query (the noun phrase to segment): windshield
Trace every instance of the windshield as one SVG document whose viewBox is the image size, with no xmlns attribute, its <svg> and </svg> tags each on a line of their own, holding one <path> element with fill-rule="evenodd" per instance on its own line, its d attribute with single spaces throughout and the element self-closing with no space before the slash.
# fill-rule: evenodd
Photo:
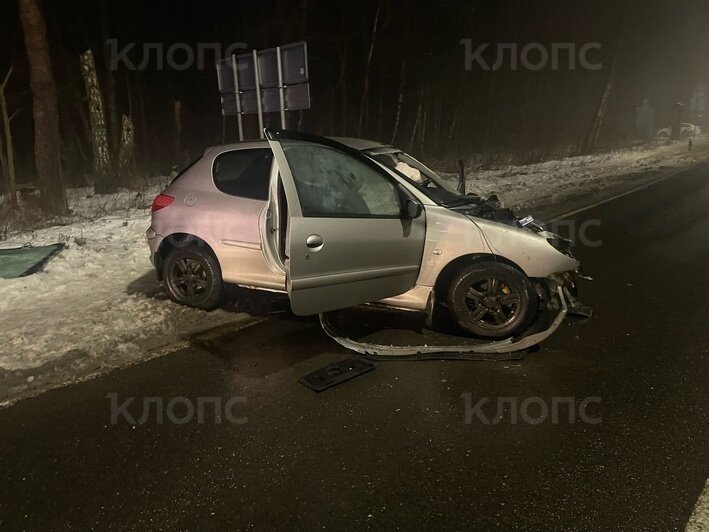
<svg viewBox="0 0 709 532">
<path fill-rule="evenodd" d="M 378 148 L 364 152 L 378 162 L 404 176 L 410 182 L 432 199 L 438 203 L 445 204 L 461 196 L 456 189 L 427 167 L 409 155 L 395 148 Z"/>
</svg>

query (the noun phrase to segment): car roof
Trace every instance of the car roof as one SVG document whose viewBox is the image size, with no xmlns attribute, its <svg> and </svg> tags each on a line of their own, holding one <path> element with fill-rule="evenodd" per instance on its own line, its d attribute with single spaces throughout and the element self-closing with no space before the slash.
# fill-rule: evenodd
<svg viewBox="0 0 709 532">
<path fill-rule="evenodd" d="M 376 148 L 386 147 L 387 145 L 380 142 L 364 139 L 349 137 L 327 137 L 330 139 L 345 145 L 351 148 L 356 149 L 360 151 L 368 150 Z"/>
<path fill-rule="evenodd" d="M 349 137 L 326 137 L 332 140 L 338 142 L 356 150 L 361 151 L 382 148 L 388 148 L 389 146 L 381 142 L 364 139 Z M 214 145 L 207 148 L 204 153 L 214 150 L 221 152 L 237 149 L 258 148 L 268 148 L 268 142 L 264 139 L 255 139 L 257 140 L 244 141 L 233 143 L 218 145 Z"/>
</svg>

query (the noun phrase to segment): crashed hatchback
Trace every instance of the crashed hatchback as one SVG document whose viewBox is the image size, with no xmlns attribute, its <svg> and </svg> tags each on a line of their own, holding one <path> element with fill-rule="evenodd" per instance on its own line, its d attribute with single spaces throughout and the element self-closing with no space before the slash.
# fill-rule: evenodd
<svg viewBox="0 0 709 532">
<path fill-rule="evenodd" d="M 519 220 L 495 199 L 461 193 L 417 160 L 395 147 L 359 139 L 330 139 L 291 131 L 266 130 L 267 139 L 209 148 L 200 159 L 181 174 L 154 200 L 147 237 L 152 261 L 172 300 L 201 309 L 213 309 L 223 297 L 225 282 L 256 289 L 287 292 L 293 312 L 298 315 L 316 314 L 368 303 L 428 313 L 447 313 L 465 334 L 482 339 L 510 339 L 509 350 L 534 344 L 551 334 L 575 300 L 575 276 L 580 264 L 569 251 L 569 242 L 545 230 L 529 218 Z"/>
</svg>

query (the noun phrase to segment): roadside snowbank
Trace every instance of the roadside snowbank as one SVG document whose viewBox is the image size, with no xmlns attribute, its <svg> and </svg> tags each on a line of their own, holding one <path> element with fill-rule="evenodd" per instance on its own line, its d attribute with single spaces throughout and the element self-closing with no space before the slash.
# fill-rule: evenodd
<svg viewBox="0 0 709 532">
<path fill-rule="evenodd" d="M 521 166 L 508 166 L 468 172 L 467 191 L 484 196 L 495 193 L 510 207 L 529 209 L 539 206 L 549 207 L 553 205 L 566 203 L 573 196 L 598 196 L 606 190 L 619 186 L 629 188 L 664 174 L 683 169 L 697 161 L 709 158 L 709 142 L 706 136 L 697 137 L 694 148 L 691 152 L 684 142 L 669 144 L 658 144 L 606 153 L 574 157 Z M 457 184 L 457 175 L 446 173 L 443 177 Z"/>
</svg>

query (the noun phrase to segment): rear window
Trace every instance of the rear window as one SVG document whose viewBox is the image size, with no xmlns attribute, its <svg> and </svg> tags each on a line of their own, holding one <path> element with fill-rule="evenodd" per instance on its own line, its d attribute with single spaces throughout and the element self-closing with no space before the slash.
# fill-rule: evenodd
<svg viewBox="0 0 709 532">
<path fill-rule="evenodd" d="M 229 195 L 267 201 L 270 173 L 273 159 L 271 150 L 266 148 L 255 148 L 230 151 L 219 155 L 214 161 L 213 170 L 214 183 L 219 190 Z"/>
</svg>

